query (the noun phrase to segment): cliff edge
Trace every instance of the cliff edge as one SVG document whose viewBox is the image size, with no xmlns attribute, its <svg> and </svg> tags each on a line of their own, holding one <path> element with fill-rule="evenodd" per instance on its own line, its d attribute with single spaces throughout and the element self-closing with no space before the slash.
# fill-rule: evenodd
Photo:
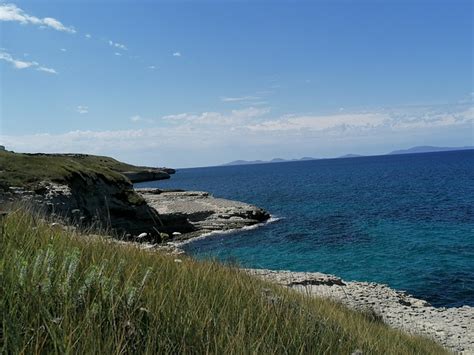
<svg viewBox="0 0 474 355">
<path fill-rule="evenodd" d="M 141 236 L 139 241 L 158 242 L 175 237 L 186 238 L 201 234 L 211 230 L 228 230 L 258 223 L 269 218 L 268 213 L 254 206 L 234 201 L 214 198 L 207 193 L 181 192 L 164 192 L 160 190 L 142 190 L 138 194 L 133 187 L 133 182 L 163 179 L 174 173 L 174 169 L 139 167 L 124 163 L 108 157 L 79 154 L 23 154 L 4 151 L 0 151 L 0 205 L 17 200 L 26 200 L 49 214 L 54 214 L 64 219 L 66 223 L 79 227 L 92 227 L 109 230 L 118 235 L 131 239 Z"/>
</svg>

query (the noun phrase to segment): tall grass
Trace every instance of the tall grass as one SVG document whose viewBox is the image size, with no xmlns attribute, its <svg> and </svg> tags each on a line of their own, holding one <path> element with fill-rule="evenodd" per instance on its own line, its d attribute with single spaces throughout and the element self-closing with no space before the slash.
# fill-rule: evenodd
<svg viewBox="0 0 474 355">
<path fill-rule="evenodd" d="M 329 301 L 300 295 L 249 276 L 234 268 L 211 262 L 200 262 L 186 258 L 180 259 L 110 242 L 106 239 L 91 238 L 53 226 L 24 209 L 17 209 L 6 218 L 1 243 L 0 283 L 2 324 L 1 345 L 3 353 L 206 353 L 230 354 L 251 353 L 257 354 L 272 353 L 350 354 L 358 348 L 365 353 L 390 354 L 433 354 L 444 353 L 443 349 L 428 340 L 403 334 L 363 314 L 354 312 Z"/>
</svg>

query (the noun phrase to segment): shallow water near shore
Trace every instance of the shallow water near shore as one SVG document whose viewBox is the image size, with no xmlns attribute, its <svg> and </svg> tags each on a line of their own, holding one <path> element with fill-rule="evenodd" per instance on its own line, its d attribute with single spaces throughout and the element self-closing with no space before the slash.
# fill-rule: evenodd
<svg viewBox="0 0 474 355">
<path fill-rule="evenodd" d="M 184 250 L 198 258 L 215 258 L 225 261 L 233 260 L 245 267 L 330 273 L 345 279 L 385 283 L 394 288 L 404 290 L 437 306 L 451 307 L 465 305 L 474 306 L 474 166 L 474 151 L 450 152 L 322 160 L 254 165 L 181 169 L 170 180 L 142 183 L 135 186 L 208 191 L 215 196 L 243 201 L 262 207 L 281 220 L 258 228 L 225 235 L 214 235 L 186 244 Z"/>
</svg>

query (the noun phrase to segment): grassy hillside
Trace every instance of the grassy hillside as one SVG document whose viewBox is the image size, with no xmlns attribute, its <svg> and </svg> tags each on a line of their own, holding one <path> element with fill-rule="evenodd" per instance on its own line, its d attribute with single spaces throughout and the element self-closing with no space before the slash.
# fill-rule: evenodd
<svg viewBox="0 0 474 355">
<path fill-rule="evenodd" d="M 57 154 L 53 155 L 41 154 L 24 154 L 5 151 L 0 151 L 0 187 L 17 186 L 23 187 L 27 186 L 31 186 L 40 181 L 45 180 L 60 182 L 65 182 L 74 174 L 96 176 L 101 176 L 110 181 L 129 184 L 128 180 L 118 172 L 123 171 L 132 171 L 140 168 L 119 162 L 112 158 L 106 157 L 87 155 L 75 155 Z"/>
<path fill-rule="evenodd" d="M 329 301 L 306 297 L 253 278 L 235 269 L 210 262 L 200 262 L 185 258 L 176 258 L 113 243 L 104 239 L 81 236 L 52 225 L 20 208 L 7 216 L 1 238 L 0 287 L 2 322 L 1 353 L 223 353 L 274 353 L 349 354 L 358 348 L 366 354 L 441 354 L 445 351 L 428 340 L 410 336 L 389 328 L 368 315 L 350 311 Z"/>
</svg>

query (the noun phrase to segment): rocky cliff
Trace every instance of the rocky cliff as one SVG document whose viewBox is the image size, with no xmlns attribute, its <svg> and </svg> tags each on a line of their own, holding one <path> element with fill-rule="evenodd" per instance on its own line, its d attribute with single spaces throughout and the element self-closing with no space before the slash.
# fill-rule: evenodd
<svg viewBox="0 0 474 355">
<path fill-rule="evenodd" d="M 143 190 L 138 193 L 133 188 L 132 181 L 144 181 L 154 178 L 169 177 L 169 173 L 174 173 L 174 169 L 154 168 L 134 167 L 106 157 L 72 154 L 39 154 L 31 155 L 0 151 L 0 206 L 15 200 L 26 200 L 50 214 L 54 214 L 71 224 L 82 227 L 107 229 L 117 235 L 133 239 L 140 235 L 140 241 L 159 242 L 177 235 L 187 235 L 191 236 L 211 230 L 238 228 L 263 221 L 269 217 L 266 212 L 253 206 L 233 201 L 213 198 L 206 193 L 182 192 L 164 192 L 160 190 Z M 126 168 L 128 171 L 118 172 Z"/>
</svg>

